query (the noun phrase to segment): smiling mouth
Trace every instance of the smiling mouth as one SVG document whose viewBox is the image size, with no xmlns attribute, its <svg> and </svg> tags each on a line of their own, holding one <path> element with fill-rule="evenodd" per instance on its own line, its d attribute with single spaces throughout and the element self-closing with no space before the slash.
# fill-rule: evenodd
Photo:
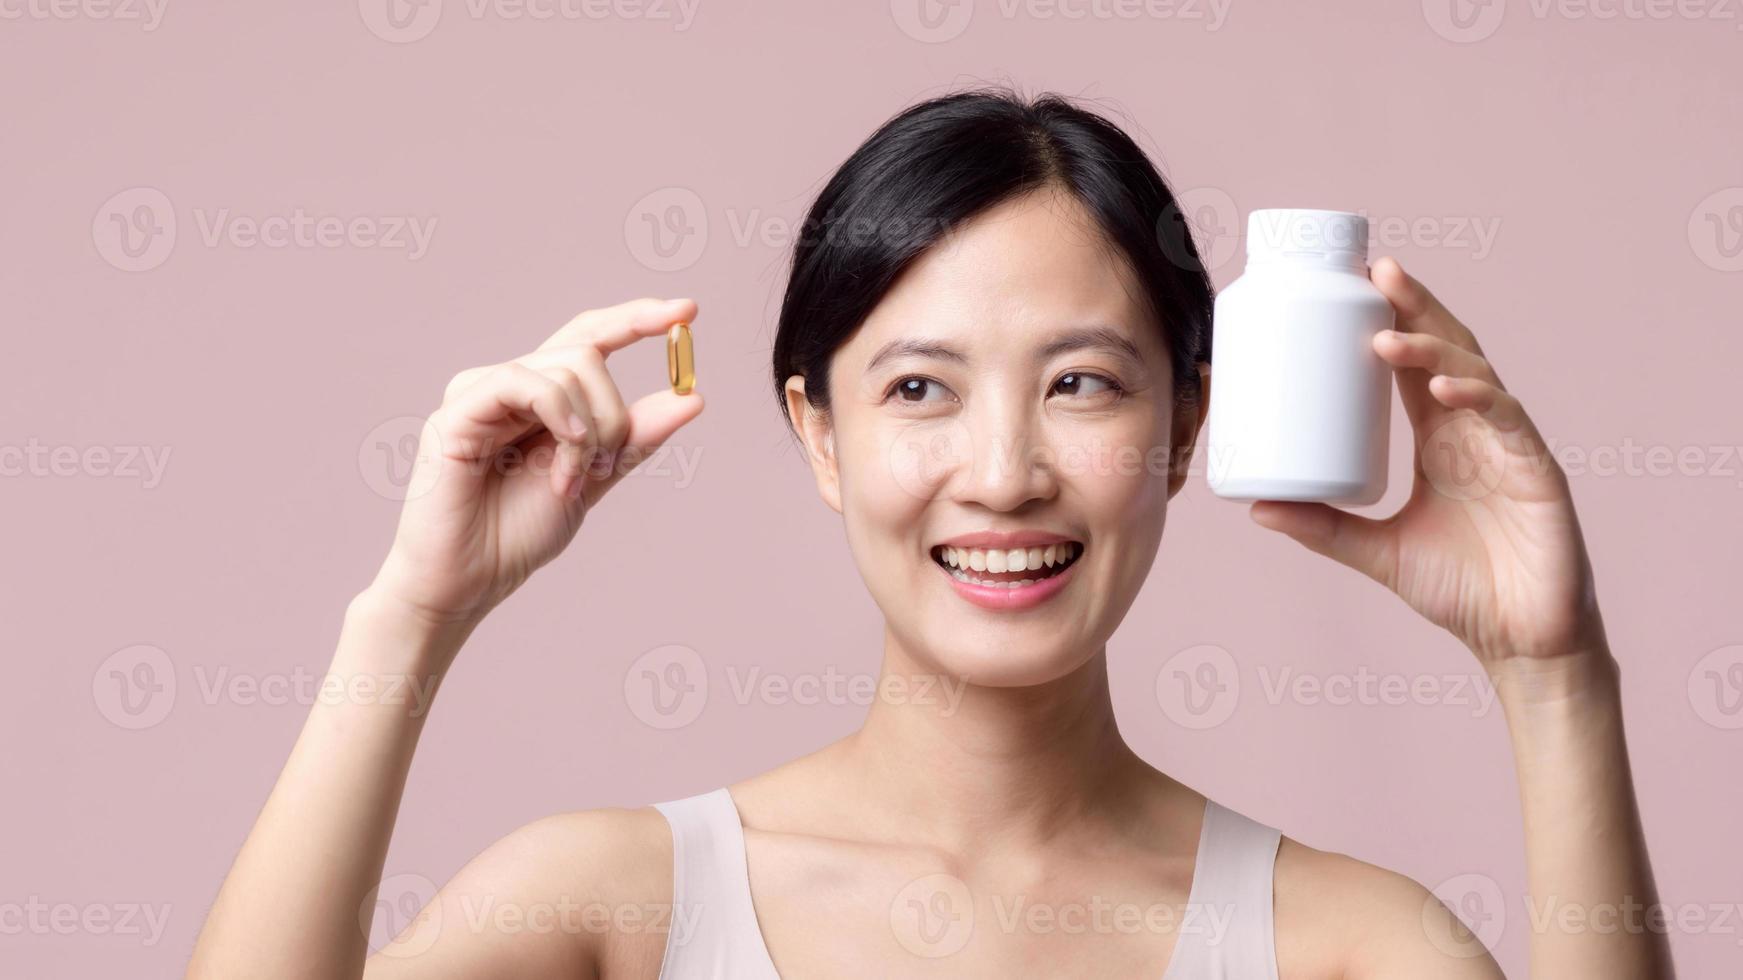
<svg viewBox="0 0 1743 980">
<path fill-rule="evenodd" d="M 1083 545 L 1073 540 L 1043 547 L 1008 549 L 981 549 L 938 546 L 932 549 L 930 557 L 957 581 L 976 586 L 1014 589 L 1026 587 L 1059 575 L 1083 554 Z"/>
</svg>

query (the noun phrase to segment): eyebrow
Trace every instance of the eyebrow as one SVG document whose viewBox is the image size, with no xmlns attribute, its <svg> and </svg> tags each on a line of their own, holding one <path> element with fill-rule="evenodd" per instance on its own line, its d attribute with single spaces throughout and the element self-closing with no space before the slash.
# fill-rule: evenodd
<svg viewBox="0 0 1743 980">
<path fill-rule="evenodd" d="M 1143 356 L 1136 344 L 1122 332 L 1108 326 L 1098 325 L 1071 329 L 1042 347 L 1037 356 L 1041 360 L 1049 359 L 1063 353 L 1088 349 L 1101 349 L 1125 357 L 1137 365 L 1143 365 Z"/>
<path fill-rule="evenodd" d="M 1137 345 L 1121 332 L 1109 326 L 1098 325 L 1070 329 L 1041 347 L 1036 353 L 1036 360 L 1044 361 L 1065 353 L 1089 349 L 1101 349 L 1129 359 L 1135 364 L 1143 365 L 1143 356 Z M 881 347 L 868 361 L 866 372 L 873 371 L 885 362 L 903 357 L 922 357 L 966 363 L 968 358 L 962 351 L 942 341 L 922 338 L 908 338 L 890 341 Z"/>
</svg>

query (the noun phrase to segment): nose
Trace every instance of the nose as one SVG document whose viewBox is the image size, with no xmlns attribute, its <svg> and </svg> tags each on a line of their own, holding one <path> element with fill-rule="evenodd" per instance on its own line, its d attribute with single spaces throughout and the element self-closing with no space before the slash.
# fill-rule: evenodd
<svg viewBox="0 0 1743 980">
<path fill-rule="evenodd" d="M 1044 423 L 1032 406 L 1019 400 L 984 401 L 964 417 L 971 450 L 960 464 L 950 484 L 954 500 L 1001 512 L 1013 512 L 1031 503 L 1051 499 L 1058 494 L 1058 471 L 1046 438 Z"/>
</svg>

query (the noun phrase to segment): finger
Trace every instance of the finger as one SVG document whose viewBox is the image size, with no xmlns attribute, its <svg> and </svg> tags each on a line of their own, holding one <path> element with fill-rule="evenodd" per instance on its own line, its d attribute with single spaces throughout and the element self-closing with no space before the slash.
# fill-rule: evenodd
<svg viewBox="0 0 1743 980">
<path fill-rule="evenodd" d="M 597 454 L 588 458 L 590 476 L 596 479 L 608 477 L 614 470 L 616 456 L 627 440 L 631 423 L 630 412 L 601 355 L 589 348 L 578 348 L 573 370 L 591 408 L 597 434 Z"/>
<path fill-rule="evenodd" d="M 503 365 L 478 380 L 431 416 L 443 436 L 444 452 L 465 459 L 482 459 L 525 436 L 541 425 L 562 441 L 578 442 L 586 437 L 585 423 L 578 417 L 569 393 L 556 381 L 520 364 Z"/>
<path fill-rule="evenodd" d="M 501 364 L 488 365 L 464 369 L 453 376 L 445 387 L 442 399 L 444 405 L 452 401 L 462 393 L 469 389 L 484 377 L 502 366 Z"/>
<path fill-rule="evenodd" d="M 1383 330 L 1374 335 L 1374 349 L 1382 358 L 1395 367 L 1422 369 L 1428 373 L 1481 379 L 1500 386 L 1500 382 L 1489 362 L 1483 357 L 1432 334 Z"/>
<path fill-rule="evenodd" d="M 1421 282 L 1410 276 L 1394 258 L 1387 256 L 1375 261 L 1370 274 L 1374 285 L 1385 295 L 1396 311 L 1399 330 L 1428 334 L 1439 337 L 1480 356 L 1482 352 L 1473 333 L 1448 310 Z"/>
<path fill-rule="evenodd" d="M 520 364 L 538 370 L 557 368 L 575 369 L 581 357 L 590 354 L 597 360 L 599 355 L 589 345 L 570 345 L 565 347 L 542 347 L 504 363 Z M 493 364 L 463 370 L 454 376 L 448 384 L 444 400 L 465 390 L 484 376 L 504 365 Z"/>
<path fill-rule="evenodd" d="M 623 448 L 618 454 L 612 471 L 603 478 L 588 480 L 585 496 L 589 507 L 620 481 L 637 465 L 664 445 L 677 430 L 697 417 L 705 405 L 699 392 L 694 391 L 686 395 L 677 395 L 668 389 L 654 392 L 639 399 L 629 407 L 629 427 Z"/>
<path fill-rule="evenodd" d="M 570 382 L 570 390 L 582 405 L 581 415 L 591 435 L 581 446 L 586 451 L 578 457 L 579 472 L 601 477 L 612 472 L 613 458 L 626 441 L 629 425 L 629 410 L 601 355 L 590 346 L 577 345 L 540 350 L 516 359 L 516 363 L 525 365 Z"/>
<path fill-rule="evenodd" d="M 540 346 L 540 350 L 584 344 L 591 346 L 603 356 L 641 339 L 662 334 L 675 322 L 693 322 L 698 311 L 697 304 L 691 299 L 638 299 L 612 307 L 582 312 Z"/>
<path fill-rule="evenodd" d="M 560 348 L 543 349 L 516 359 L 517 363 L 545 371 L 561 371 L 575 376 L 589 410 L 590 425 L 598 434 L 597 448 L 602 452 L 611 452 L 621 447 L 626 439 L 629 424 L 628 409 L 602 355 L 590 346 L 574 345 Z"/>
<path fill-rule="evenodd" d="M 545 357 L 550 350 L 587 345 L 602 356 L 644 337 L 662 334 L 675 322 L 692 322 L 699 310 L 692 299 L 665 300 L 637 299 L 617 306 L 583 312 L 551 336 L 532 353 L 510 361 L 536 367 L 552 366 L 561 360 Z M 444 390 L 444 402 L 452 399 L 503 365 L 495 364 L 466 369 L 453 376 Z"/>
<path fill-rule="evenodd" d="M 1502 432 L 1513 433 L 1530 422 L 1518 398 L 1503 389 L 1480 379 L 1434 375 L 1428 385 L 1429 391 L 1438 402 L 1450 409 L 1469 409 L 1476 412 Z"/>
<path fill-rule="evenodd" d="M 561 348 L 543 349 L 515 359 L 509 363 L 530 368 L 561 384 L 569 395 L 573 411 L 584 427 L 581 440 L 559 444 L 552 471 L 553 489 L 571 497 L 579 496 L 578 480 L 596 467 L 602 476 L 612 470 L 612 458 L 626 439 L 629 424 L 628 410 L 599 353 L 589 346 L 580 345 Z M 465 391 L 498 367 L 476 368 L 458 374 L 450 384 L 450 390 Z"/>
<path fill-rule="evenodd" d="M 1343 511 L 1322 503 L 1283 501 L 1257 501 L 1250 510 L 1250 516 L 1261 526 L 1284 533 L 1310 549 L 1357 570 L 1389 588 L 1393 587 L 1396 565 L 1394 535 L 1388 522 L 1371 519 Z"/>
<path fill-rule="evenodd" d="M 543 368 L 539 373 L 557 383 L 563 390 L 569 402 L 570 426 L 581 434 L 579 439 L 559 440 L 556 446 L 551 473 L 552 488 L 555 493 L 574 499 L 580 495 L 580 482 L 587 464 L 598 453 L 601 436 L 594 411 L 580 379 L 575 372 L 564 366 Z"/>
<path fill-rule="evenodd" d="M 1400 398 L 1418 445 L 1443 423 L 1450 412 L 1437 402 L 1428 389 L 1428 381 L 1432 374 L 1424 369 L 1392 364 Z M 1374 345 L 1377 354 L 1390 363 L 1382 347 L 1386 342 L 1376 333 Z M 1407 336 L 1426 337 L 1430 335 L 1403 335 Z"/>
</svg>

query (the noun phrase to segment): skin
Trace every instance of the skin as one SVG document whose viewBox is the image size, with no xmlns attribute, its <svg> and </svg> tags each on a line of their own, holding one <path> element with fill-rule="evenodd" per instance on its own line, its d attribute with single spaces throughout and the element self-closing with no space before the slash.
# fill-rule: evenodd
<svg viewBox="0 0 1743 980">
<path fill-rule="evenodd" d="M 1160 326 L 1136 302 L 1132 279 L 1070 199 L 1046 190 L 992 208 L 912 266 L 831 363 L 829 410 L 807 404 L 802 377 L 789 380 L 787 398 L 822 499 L 841 514 L 853 556 L 885 618 L 883 677 L 954 684 L 961 699 L 875 698 L 858 733 L 730 789 L 741 813 L 758 924 L 783 976 L 1161 976 L 1176 941 L 1173 929 L 1077 931 L 997 927 L 1016 900 L 1063 909 L 1099 901 L 1182 910 L 1189 890 L 1205 798 L 1146 764 L 1119 737 L 1107 688 L 1106 643 L 1137 596 L 1161 542 L 1167 503 L 1185 482 L 1185 467 L 1067 465 L 1074 451 L 1110 446 L 1172 449 L 1184 461 L 1202 425 L 1206 400 L 1178 402 Z M 1466 644 L 1495 682 L 1511 734 L 1524 809 L 1530 890 L 1585 909 L 1656 900 L 1629 776 L 1617 679 L 1566 478 L 1468 330 L 1393 260 L 1380 259 L 1371 276 L 1398 311 L 1399 332 L 1376 336 L 1375 351 L 1394 367 L 1419 450 L 1410 502 L 1382 522 L 1316 504 L 1256 503 L 1253 519 L 1373 578 Z M 666 936 L 663 927 L 520 929 L 473 925 L 484 902 L 520 910 L 591 906 L 652 913 L 671 901 L 672 849 L 664 818 L 650 808 L 561 814 L 518 829 L 471 861 L 394 944 L 370 959 L 358 917 L 378 879 L 425 712 L 389 704 L 318 704 L 213 907 L 189 967 L 189 977 L 657 977 Z M 456 376 L 432 418 L 396 540 L 377 580 L 348 607 L 332 673 L 441 678 L 479 620 L 573 538 L 583 518 L 629 467 L 596 463 L 651 451 L 702 410 L 702 397 L 656 393 L 626 407 L 604 366 L 607 353 L 697 315 L 693 302 L 643 300 L 583 314 L 530 355 Z M 1275 932 L 1281 978 L 1500 977 L 1493 959 L 1421 885 L 1403 876 L 1284 838 L 1275 865 Z M 1022 611 L 988 611 L 958 598 L 929 549 L 957 533 L 1019 529 L 1055 531 L 1085 545 L 1072 581 L 1049 601 Z M 1662 933 L 1550 929 L 1531 935 L 1534 976 L 1670 977 Z M 920 957 L 891 924 L 891 910 L 940 873 L 967 886 L 980 927 L 950 956 Z M 1446 457 L 1421 447 L 1454 419 L 1507 464 L 1491 493 L 1447 495 Z M 467 465 L 514 441 L 554 462 L 505 474 Z M 1103 327 L 1117 342 L 1038 353 L 1084 327 Z M 923 339 L 954 354 L 913 353 L 871 364 L 889 343 Z"/>
</svg>

